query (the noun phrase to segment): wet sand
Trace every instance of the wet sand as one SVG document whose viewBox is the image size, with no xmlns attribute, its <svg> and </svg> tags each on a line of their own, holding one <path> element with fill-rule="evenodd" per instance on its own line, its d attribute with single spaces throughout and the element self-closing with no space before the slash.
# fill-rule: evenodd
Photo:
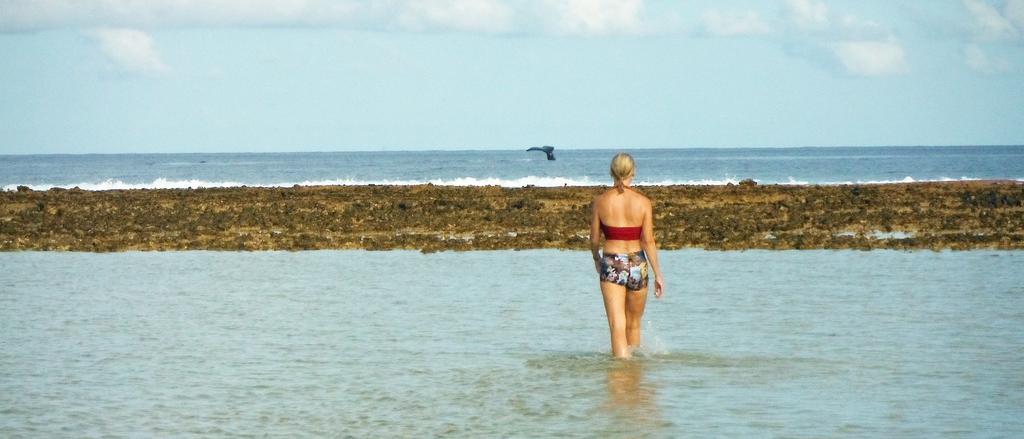
<svg viewBox="0 0 1024 439">
<path fill-rule="evenodd" d="M 52 250 L 97 251 L 207 249 L 211 250 L 416 249 L 421 251 L 542 248 L 587 249 L 589 200 L 605 187 L 520 188 L 419 186 L 349 186 L 92 191 L 62 190 L 0 192 L 0 250 Z M 749 185 L 717 186 L 648 186 L 637 188 L 654 201 L 656 234 L 660 248 L 754 249 L 877 248 L 910 249 L 1024 249 L 1024 184 L 1010 181 L 957 182 L 827 186 Z"/>
</svg>

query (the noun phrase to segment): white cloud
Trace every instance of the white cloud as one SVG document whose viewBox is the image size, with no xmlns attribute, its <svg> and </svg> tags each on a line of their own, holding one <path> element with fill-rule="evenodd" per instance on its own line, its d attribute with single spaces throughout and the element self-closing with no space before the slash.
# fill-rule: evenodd
<svg viewBox="0 0 1024 439">
<path fill-rule="evenodd" d="M 91 0 L 4 0 L 4 13 L 0 15 L 0 30 L 12 31 L 70 27 L 75 28 L 117 27 L 138 28 L 186 26 L 251 26 L 284 25 L 325 25 L 349 22 L 360 15 L 368 15 L 384 8 L 394 0 L 377 0 L 362 2 L 347 0 L 330 1 L 326 0 Z"/>
<path fill-rule="evenodd" d="M 990 56 L 975 44 L 970 44 L 964 47 L 964 55 L 966 64 L 973 70 L 982 73 L 989 74 L 993 74 L 1005 72 L 1009 70 L 1010 66 L 1007 60 Z"/>
<path fill-rule="evenodd" d="M 1005 13 L 1008 19 L 1015 24 L 1018 30 L 1024 32 L 1024 0 L 1007 0 L 1005 8 Z"/>
<path fill-rule="evenodd" d="M 497 0 L 418 0 L 403 3 L 398 14 L 397 21 L 402 28 L 414 30 L 435 29 L 447 29 L 461 31 L 493 33 L 509 32 L 512 28 L 514 15 L 512 9 L 507 5 Z"/>
<path fill-rule="evenodd" d="M 908 73 L 910 68 L 904 47 L 893 36 L 892 32 L 880 23 L 867 19 L 863 19 L 853 13 L 833 13 L 823 0 L 786 0 L 785 4 L 788 18 L 797 31 L 788 35 L 799 37 L 787 46 L 787 53 L 806 58 L 823 65 L 834 66 L 837 62 L 840 68 L 851 75 L 869 77 L 880 77 Z"/>
<path fill-rule="evenodd" d="M 996 7 L 982 0 L 962 0 L 964 6 L 970 12 L 975 30 L 976 34 L 981 38 L 986 39 L 1014 39 L 1020 36 L 1020 32 L 1014 26 L 1009 19 L 1001 14 Z M 1017 14 L 1017 9 L 1022 7 L 1012 2 L 1007 4 L 1008 14 L 1012 6 L 1014 15 Z"/>
<path fill-rule="evenodd" d="M 102 28 L 95 34 L 108 58 L 127 71 L 155 73 L 168 71 L 148 34 L 139 29 L 174 27 L 304 26 L 376 30 L 473 32 L 494 34 L 521 33 L 580 36 L 631 35 L 684 32 L 685 24 L 671 19 L 672 12 L 654 17 L 644 16 L 645 0 L 0 0 L 0 31 L 12 31 L 59 28 Z M 901 73 L 909 70 L 904 49 L 881 24 L 848 14 L 834 14 L 824 0 L 786 0 L 782 20 L 766 20 L 757 9 L 709 9 L 700 16 L 701 34 L 715 36 L 764 36 L 779 43 L 802 45 L 827 57 L 829 63 L 838 62 L 849 72 L 856 75 L 877 76 Z M 1024 19 L 1024 0 L 1006 0 L 1005 17 L 983 0 L 962 0 L 986 27 L 1006 34 L 1006 26 Z"/>
<path fill-rule="evenodd" d="M 751 10 L 741 12 L 737 11 L 722 12 L 713 9 L 705 11 L 702 15 L 702 22 L 707 33 L 718 36 L 735 36 L 758 35 L 767 35 L 773 33 L 772 27 L 762 19 L 757 11 Z"/>
<path fill-rule="evenodd" d="M 548 17 L 549 28 L 558 33 L 581 35 L 638 34 L 644 31 L 641 25 L 640 14 L 643 8 L 643 0 L 544 0 L 544 8 L 554 13 Z"/>
<path fill-rule="evenodd" d="M 889 33 L 882 25 L 874 21 L 862 19 L 852 14 L 845 14 L 840 21 L 840 27 L 842 34 L 848 38 L 857 39 L 875 39 L 887 36 Z"/>
<path fill-rule="evenodd" d="M 798 27 L 806 29 L 822 29 L 828 26 L 829 22 L 828 11 L 828 7 L 823 1 L 817 0 L 787 0 L 786 4 L 790 17 Z"/>
<path fill-rule="evenodd" d="M 169 70 L 154 47 L 152 39 L 147 33 L 133 29 L 125 29 L 105 28 L 90 32 L 100 43 L 101 49 L 105 56 L 120 68 L 130 73 L 147 74 L 160 74 Z"/>
<path fill-rule="evenodd" d="M 636 34 L 648 32 L 642 22 L 643 0 L 0 0 L 0 31 L 19 31 L 58 28 L 131 28 L 265 26 L 307 26 L 389 30 L 432 31 L 441 30 L 490 33 L 526 32 L 548 32 L 557 34 L 582 35 Z"/>
<path fill-rule="evenodd" d="M 896 42 L 891 41 L 845 41 L 833 44 L 830 46 L 834 54 L 846 70 L 853 75 L 864 76 L 885 76 L 905 73 L 909 71 L 909 66 L 906 60 L 905 52 L 902 46 Z"/>
</svg>

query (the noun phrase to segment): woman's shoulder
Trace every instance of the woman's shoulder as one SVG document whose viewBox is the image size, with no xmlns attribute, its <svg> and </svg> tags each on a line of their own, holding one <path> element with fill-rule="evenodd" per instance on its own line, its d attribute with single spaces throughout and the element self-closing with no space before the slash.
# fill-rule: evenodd
<svg viewBox="0 0 1024 439">
<path fill-rule="evenodd" d="M 595 195 L 593 199 L 595 203 L 596 202 L 602 201 L 608 198 L 612 195 L 616 193 L 616 189 L 612 188 L 601 192 Z"/>
<path fill-rule="evenodd" d="M 633 198 L 645 204 L 650 205 L 651 203 L 650 199 L 645 195 L 636 190 L 631 188 L 631 194 L 636 198 Z"/>
</svg>

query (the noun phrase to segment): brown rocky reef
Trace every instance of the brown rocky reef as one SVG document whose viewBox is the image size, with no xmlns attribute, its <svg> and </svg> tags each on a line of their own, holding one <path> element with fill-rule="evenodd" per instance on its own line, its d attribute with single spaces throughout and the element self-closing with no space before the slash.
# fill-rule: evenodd
<svg viewBox="0 0 1024 439">
<path fill-rule="evenodd" d="M 587 249 L 589 201 L 605 187 L 534 188 L 419 186 L 375 186 L 89 191 L 57 189 L 0 193 L 0 250 L 61 250 L 94 251 L 199 249 L 233 250 L 306 249 L 417 249 L 425 251 L 449 250 L 554 248 Z M 939 249 L 1024 248 L 1024 185 L 1016 182 L 979 181 L 961 182 L 820 186 L 755 185 L 715 186 L 653 186 L 637 188 L 654 201 L 656 233 L 661 248 L 701 247 L 710 249 L 913 248 Z"/>
</svg>

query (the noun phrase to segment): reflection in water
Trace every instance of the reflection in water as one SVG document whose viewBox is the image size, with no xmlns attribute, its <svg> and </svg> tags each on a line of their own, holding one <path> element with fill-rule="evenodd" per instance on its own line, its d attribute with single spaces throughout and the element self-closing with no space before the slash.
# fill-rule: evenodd
<svg viewBox="0 0 1024 439">
<path fill-rule="evenodd" d="M 617 421 L 621 422 L 627 427 L 635 427 L 641 431 L 649 431 L 652 427 L 665 425 L 661 411 L 657 405 L 656 398 L 657 394 L 656 387 L 650 382 L 645 379 L 644 361 L 639 359 L 609 362 L 607 369 L 607 399 L 605 407 Z"/>
</svg>

